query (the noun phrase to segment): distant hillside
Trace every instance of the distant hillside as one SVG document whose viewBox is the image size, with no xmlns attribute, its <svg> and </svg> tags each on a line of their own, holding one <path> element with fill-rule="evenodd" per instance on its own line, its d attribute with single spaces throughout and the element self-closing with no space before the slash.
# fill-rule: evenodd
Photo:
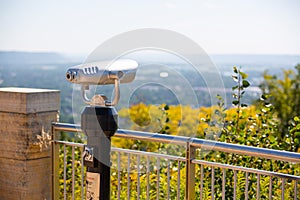
<svg viewBox="0 0 300 200">
<path fill-rule="evenodd" d="M 292 68 L 296 65 L 300 63 L 300 55 L 258 55 L 236 54 L 229 54 L 219 55 L 213 54 L 209 56 L 214 63 L 221 69 L 231 69 L 232 66 L 243 66 L 244 69 L 250 67 L 253 71 L 253 69 L 264 70 L 267 68 Z M 53 64 L 58 64 L 71 62 L 82 63 L 84 60 L 84 56 L 67 56 L 54 52 L 33 52 L 11 51 L 0 51 L 0 65 L 9 65 L 7 66 L 15 65 L 22 66 L 26 65 Z M 153 53 L 132 54 L 128 57 L 134 59 L 140 63 L 144 63 L 151 62 L 158 59 L 160 63 L 175 64 L 181 64 L 186 62 L 180 58 L 176 56 L 164 53 L 158 52 Z"/>
<path fill-rule="evenodd" d="M 48 64 L 61 63 L 66 62 L 66 59 L 61 54 L 52 52 L 29 52 L 9 51 L 0 51 L 0 64 L 5 65 L 18 65 L 37 64 Z"/>
<path fill-rule="evenodd" d="M 223 55 L 210 55 L 210 57 L 214 62 L 215 63 L 220 66 L 241 66 L 246 67 L 259 68 L 262 70 L 273 67 L 285 68 L 287 67 L 291 68 L 295 66 L 300 63 L 300 55 L 258 55 L 236 54 L 225 54 Z"/>
</svg>

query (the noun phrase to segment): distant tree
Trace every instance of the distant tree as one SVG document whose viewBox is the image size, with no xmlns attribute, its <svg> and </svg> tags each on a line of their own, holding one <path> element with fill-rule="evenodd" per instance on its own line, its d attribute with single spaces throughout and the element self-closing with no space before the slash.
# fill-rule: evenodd
<svg viewBox="0 0 300 200">
<path fill-rule="evenodd" d="M 295 85 L 294 94 L 293 94 L 295 98 L 295 110 L 297 114 L 298 117 L 300 114 L 300 64 L 298 64 L 295 68 L 297 73 L 295 77 L 296 77 L 294 81 L 295 83 Z"/>
<path fill-rule="evenodd" d="M 263 95 L 274 107 L 274 111 L 277 115 L 277 116 L 280 121 L 279 127 L 280 135 L 278 135 L 282 138 L 288 133 L 289 129 L 289 125 L 295 116 L 300 116 L 300 63 L 296 67 L 296 72 L 292 70 L 283 70 L 283 76 L 281 80 L 276 75 L 271 75 L 266 71 L 263 76 L 264 80 L 260 85 Z"/>
</svg>

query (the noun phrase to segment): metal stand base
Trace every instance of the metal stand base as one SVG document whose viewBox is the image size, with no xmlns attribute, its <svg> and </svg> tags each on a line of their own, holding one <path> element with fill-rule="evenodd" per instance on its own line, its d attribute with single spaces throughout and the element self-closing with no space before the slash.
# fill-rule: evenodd
<svg viewBox="0 0 300 200">
<path fill-rule="evenodd" d="M 114 107 L 90 106 L 86 106 L 81 116 L 81 126 L 83 131 L 87 136 L 87 146 L 86 151 L 88 156 L 84 156 L 85 164 L 87 167 L 87 199 L 89 200 L 93 199 L 108 200 L 110 199 L 110 167 L 111 165 L 110 160 L 111 142 L 111 138 L 117 130 L 118 118 L 117 112 Z"/>
</svg>

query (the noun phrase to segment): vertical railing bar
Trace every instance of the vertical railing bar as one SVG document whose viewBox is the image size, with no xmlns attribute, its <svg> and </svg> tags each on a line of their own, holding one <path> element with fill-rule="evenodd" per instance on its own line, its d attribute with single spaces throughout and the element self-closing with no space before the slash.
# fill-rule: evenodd
<svg viewBox="0 0 300 200">
<path fill-rule="evenodd" d="M 211 200 L 214 200 L 214 179 L 215 175 L 214 168 L 212 165 L 211 176 Z"/>
<path fill-rule="evenodd" d="M 140 155 L 137 155 L 137 200 L 141 199 L 140 198 Z"/>
<path fill-rule="evenodd" d="M 156 190 L 157 196 L 157 200 L 159 200 L 159 198 L 160 194 L 159 196 L 160 191 L 159 186 L 160 188 L 160 160 L 158 157 L 157 162 L 157 192 Z"/>
<path fill-rule="evenodd" d="M 282 178 L 282 184 L 281 195 L 281 199 L 284 200 L 284 196 L 285 186 L 285 178 Z"/>
<path fill-rule="evenodd" d="M 64 200 L 66 200 L 66 144 L 63 145 L 64 149 L 63 148 L 64 152 L 63 165 L 63 170 L 64 184 Z"/>
<path fill-rule="evenodd" d="M 257 198 L 255 199 L 259 200 L 260 198 L 260 174 L 257 174 Z"/>
<path fill-rule="evenodd" d="M 127 168 L 127 199 L 130 199 L 130 180 L 131 182 L 130 177 L 130 154 L 128 153 Z"/>
<path fill-rule="evenodd" d="M 236 189 L 237 185 L 237 172 L 238 171 L 234 170 L 234 198 L 232 199 L 236 200 L 236 191 L 237 187 Z"/>
<path fill-rule="evenodd" d="M 294 200 L 297 200 L 297 187 L 298 181 L 296 180 L 294 180 L 295 184 L 294 182 Z"/>
<path fill-rule="evenodd" d="M 120 158 L 120 153 L 119 151 L 117 157 L 118 171 L 118 187 L 117 196 L 118 200 L 120 200 L 121 186 L 120 181 L 121 183 L 120 176 L 121 178 L 121 173 Z"/>
<path fill-rule="evenodd" d="M 248 200 L 248 193 L 249 181 L 248 183 L 249 179 L 249 172 L 246 172 L 246 173 L 245 177 L 246 175 L 245 182 L 246 182 L 245 185 L 245 200 Z"/>
<path fill-rule="evenodd" d="M 192 161 L 195 159 L 196 153 L 196 148 L 192 146 L 191 145 L 189 141 L 186 144 L 186 160 L 185 158 L 186 164 L 186 171 L 185 192 L 185 196 L 186 200 L 194 200 L 195 198 L 195 165 Z"/>
<path fill-rule="evenodd" d="M 181 162 L 179 160 L 178 163 L 178 167 L 177 182 L 177 200 L 180 200 L 180 174 L 181 168 L 180 170 L 181 166 Z"/>
<path fill-rule="evenodd" d="M 272 198 L 272 176 L 270 176 L 269 183 L 269 200 L 273 199 Z"/>
<path fill-rule="evenodd" d="M 60 160 L 59 158 L 61 145 L 55 142 L 58 137 L 59 133 L 56 132 L 54 127 L 52 124 L 51 129 L 51 150 L 52 154 L 51 158 L 52 172 L 52 200 L 55 200 L 60 198 L 60 179 L 59 168 Z"/>
<path fill-rule="evenodd" d="M 224 167 L 222 170 L 223 174 L 222 172 L 222 200 L 225 200 L 225 192 L 226 178 L 226 170 Z"/>
<path fill-rule="evenodd" d="M 84 175 L 84 163 L 83 165 L 84 161 L 83 154 L 82 152 L 81 159 L 81 199 L 84 200 L 84 178 L 85 180 Z"/>
<path fill-rule="evenodd" d="M 150 174 L 150 160 L 148 155 L 147 157 L 147 193 L 146 191 L 147 200 L 149 200 L 149 196 L 150 184 L 150 180 L 149 182 L 150 176 L 149 178 Z"/>
<path fill-rule="evenodd" d="M 199 166 L 201 166 L 200 173 L 201 171 L 200 178 L 200 200 L 204 199 L 203 198 L 203 182 L 204 176 L 203 172 L 204 174 L 204 169 L 202 164 Z"/>
<path fill-rule="evenodd" d="M 72 200 L 76 199 L 75 198 L 75 170 L 74 163 L 75 157 L 74 153 L 75 154 L 74 150 L 74 146 L 72 146 Z"/>
<path fill-rule="evenodd" d="M 167 160 L 167 199 L 169 200 L 170 198 L 170 162 L 171 161 Z"/>
</svg>

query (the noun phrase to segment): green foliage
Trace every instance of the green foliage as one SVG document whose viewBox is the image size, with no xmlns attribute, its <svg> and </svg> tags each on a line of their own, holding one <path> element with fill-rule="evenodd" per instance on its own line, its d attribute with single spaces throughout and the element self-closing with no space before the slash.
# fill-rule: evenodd
<svg viewBox="0 0 300 200">
<path fill-rule="evenodd" d="M 263 74 L 264 80 L 260 85 L 263 95 L 269 97 L 269 101 L 274 107 L 274 112 L 277 116 L 280 122 L 278 126 L 279 126 L 278 137 L 284 138 L 289 131 L 289 127 L 292 119 L 297 116 L 300 116 L 300 65 L 296 65 L 296 72 L 292 70 L 283 70 L 283 75 L 282 79 L 281 79 L 274 75 L 270 75 L 267 71 Z"/>
<path fill-rule="evenodd" d="M 298 152 L 299 152 L 300 146 L 300 121 L 299 117 L 296 116 L 291 123 L 291 126 L 288 128 L 290 128 L 289 133 L 289 137 L 287 138 L 288 142 L 292 144 L 294 148 L 291 150 L 296 151 L 298 148 Z M 289 138 L 291 139 L 288 139 Z"/>
</svg>

